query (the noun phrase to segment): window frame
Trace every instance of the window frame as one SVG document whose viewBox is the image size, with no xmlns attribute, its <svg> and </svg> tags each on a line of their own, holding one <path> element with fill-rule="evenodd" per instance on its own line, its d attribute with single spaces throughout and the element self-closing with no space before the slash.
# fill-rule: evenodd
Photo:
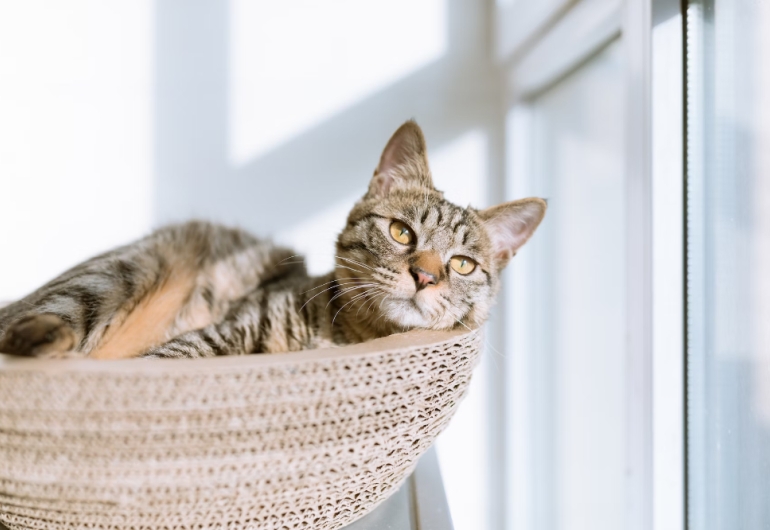
<svg viewBox="0 0 770 530">
<path fill-rule="evenodd" d="M 657 37 L 657 27 L 674 17 L 683 17 L 680 0 L 550 0 L 541 3 L 520 1 L 496 9 L 496 55 L 503 64 L 504 117 L 510 108 L 513 124 L 506 132 L 506 167 L 496 188 L 504 190 L 506 201 L 526 193 L 528 99 L 551 86 L 617 38 L 622 37 L 626 64 L 625 82 L 626 100 L 626 299 L 628 347 L 626 353 L 626 529 L 684 530 L 685 526 L 685 462 L 684 298 L 684 87 L 684 24 L 664 41 Z M 516 354 L 516 345 L 510 333 L 500 338 L 507 352 L 504 375 L 492 380 L 498 386 L 512 380 L 514 384 L 491 391 L 497 395 L 508 390 L 503 416 L 507 426 L 502 445 L 509 448 L 515 441 L 511 418 L 531 412 L 521 408 L 515 374 L 527 360 Z M 505 454 L 505 466 L 498 466 L 506 491 L 513 501 L 502 507 L 505 528 L 527 528 L 526 502 L 518 497 L 524 486 L 520 479 L 529 464 L 516 452 Z M 515 287 L 507 281 L 501 319 L 510 323 Z M 680 60 L 660 60 L 666 56 L 654 51 L 673 42 L 680 46 L 672 51 Z M 664 221 L 674 236 L 661 237 Z"/>
</svg>

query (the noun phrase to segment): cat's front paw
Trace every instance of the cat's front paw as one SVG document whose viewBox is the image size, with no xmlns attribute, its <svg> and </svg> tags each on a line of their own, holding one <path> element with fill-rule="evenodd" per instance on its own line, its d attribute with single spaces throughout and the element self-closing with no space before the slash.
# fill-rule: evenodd
<svg viewBox="0 0 770 530">
<path fill-rule="evenodd" d="M 59 357 L 73 351 L 77 343 L 75 334 L 71 327 L 58 316 L 53 314 L 33 314 L 25 317 L 11 324 L 0 341 L 0 352 L 14 355 L 42 357 Z"/>
</svg>

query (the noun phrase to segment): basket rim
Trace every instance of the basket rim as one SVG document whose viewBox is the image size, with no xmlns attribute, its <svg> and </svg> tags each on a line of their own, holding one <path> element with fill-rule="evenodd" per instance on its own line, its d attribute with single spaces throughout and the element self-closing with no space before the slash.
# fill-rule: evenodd
<svg viewBox="0 0 770 530">
<path fill-rule="evenodd" d="M 210 373 L 222 370 L 230 371 L 239 368 L 267 367 L 301 363 L 306 361 L 339 360 L 351 357 L 375 356 L 385 352 L 400 352 L 422 347 L 441 346 L 459 339 L 469 338 L 480 333 L 480 329 L 443 331 L 415 330 L 391 335 L 358 344 L 281 353 L 240 355 L 198 359 L 146 359 L 138 358 L 105 360 L 101 359 L 50 359 L 21 357 L 0 353 L 0 374 L 10 372 L 61 373 L 79 372 L 114 374 L 118 375 L 160 373 L 167 372 L 175 374 Z"/>
</svg>

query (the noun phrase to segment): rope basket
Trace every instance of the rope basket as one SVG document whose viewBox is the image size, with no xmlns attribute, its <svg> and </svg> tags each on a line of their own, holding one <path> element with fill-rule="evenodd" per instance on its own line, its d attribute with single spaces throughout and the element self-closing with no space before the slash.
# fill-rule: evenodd
<svg viewBox="0 0 770 530">
<path fill-rule="evenodd" d="M 416 331 L 347 347 L 280 354 L 186 360 L 134 360 L 116 361 L 23 359 L 0 355 L 0 521 L 12 529 L 309 529 L 337 529 L 367 513 L 396 490 L 450 419 L 465 392 L 480 351 L 481 332 L 434 332 Z"/>
</svg>

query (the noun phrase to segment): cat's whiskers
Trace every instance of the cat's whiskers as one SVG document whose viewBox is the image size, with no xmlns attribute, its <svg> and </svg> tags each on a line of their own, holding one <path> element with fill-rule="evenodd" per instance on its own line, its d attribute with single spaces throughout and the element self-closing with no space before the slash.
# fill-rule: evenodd
<svg viewBox="0 0 770 530">
<path fill-rule="evenodd" d="M 302 311 L 307 304 L 309 304 L 312 300 L 321 295 L 336 288 L 338 286 L 336 285 L 332 285 L 317 293 L 310 298 L 299 308 L 298 313 Z M 333 280 L 333 281 L 329 283 L 336 282 L 336 280 Z"/>
<path fill-rule="evenodd" d="M 326 305 L 327 309 L 329 305 L 336 299 L 348 293 L 358 289 L 369 287 L 378 286 L 374 282 L 369 284 L 365 284 L 357 286 L 347 288 L 342 290 L 333 296 Z"/>
<path fill-rule="evenodd" d="M 390 292 L 384 288 L 380 288 L 380 293 L 378 296 L 374 297 L 374 300 L 372 304 L 372 309 L 373 311 L 374 302 L 375 304 L 378 299 L 380 301 L 380 305 L 378 309 L 381 313 L 382 309 L 382 303 L 390 294 Z"/>
<path fill-rule="evenodd" d="M 282 264 L 288 261 L 289 260 L 296 258 L 300 258 L 300 262 L 304 262 L 304 255 L 300 254 L 294 254 L 278 262 L 278 264 Z"/>
<path fill-rule="evenodd" d="M 305 302 L 297 311 L 299 313 L 313 300 L 317 297 L 328 291 L 329 291 L 335 288 L 335 286 L 331 286 L 327 288 L 314 295 Z"/>
<path fill-rule="evenodd" d="M 343 281 L 335 279 L 312 288 L 308 290 L 301 293 L 302 294 L 306 294 L 317 289 L 330 284 L 337 283 L 337 285 L 345 285 L 354 283 L 358 281 L 364 281 L 367 279 L 365 278 L 346 277 Z M 346 281 L 350 279 L 352 281 Z"/>
<path fill-rule="evenodd" d="M 369 270 L 374 270 L 374 268 L 359 261 L 337 255 L 334 256 L 337 258 L 353 264 L 356 265 L 363 267 Z"/>
<path fill-rule="evenodd" d="M 351 301 L 359 301 L 362 299 L 366 302 L 367 298 L 374 289 L 377 289 L 377 287 L 372 287 L 361 293 L 357 294 L 351 298 Z"/>
<path fill-rule="evenodd" d="M 379 308 L 380 312 L 380 316 L 372 322 L 372 326 L 377 323 L 380 319 L 386 316 L 390 316 L 385 313 L 382 308 L 382 304 L 386 299 L 386 297 L 383 297 L 380 302 L 380 306 Z"/>
<path fill-rule="evenodd" d="M 374 304 L 379 301 L 380 303 L 378 310 L 380 314 L 371 324 L 372 325 L 378 321 L 383 315 L 382 311 L 382 304 L 387 298 L 391 293 L 379 286 L 378 291 L 373 295 L 370 301 L 368 302 L 369 306 L 367 309 L 367 312 L 374 311 Z"/>
<path fill-rule="evenodd" d="M 366 274 L 366 272 L 343 265 L 337 264 L 335 264 L 335 268 L 347 269 L 348 270 L 361 274 Z"/>
<path fill-rule="evenodd" d="M 362 308 L 366 307 L 368 303 L 368 307 L 366 312 L 371 311 L 372 307 L 371 302 L 377 299 L 377 295 L 385 292 L 379 287 L 375 287 L 368 291 L 367 292 L 368 295 L 371 291 L 375 291 L 369 298 L 365 298 L 365 301 L 360 305 L 356 315 L 357 319 L 359 315 Z"/>
<path fill-rule="evenodd" d="M 469 326 L 456 317 L 455 313 L 452 310 L 451 306 L 442 304 L 447 312 L 454 318 L 456 322 L 464 327 L 469 331 L 473 331 Z M 503 359 L 505 359 L 505 355 L 497 350 L 485 337 L 483 340 L 483 344 L 485 348 L 489 348 L 491 351 L 499 356 Z M 499 367 L 493 357 L 493 361 L 497 369 Z"/>
<path fill-rule="evenodd" d="M 368 293 L 366 292 L 362 293 L 360 293 L 354 296 L 347 302 L 342 306 L 339 309 L 336 313 L 332 320 L 332 325 L 333 325 L 336 319 L 336 318 L 343 309 L 348 305 L 349 305 L 354 302 L 359 298 L 364 295 Z"/>
<path fill-rule="evenodd" d="M 305 264 L 306 262 L 302 255 L 297 254 L 284 259 L 279 262 L 280 265 L 301 264 Z M 335 254 L 330 254 L 334 257 L 345 261 L 354 265 L 357 265 L 369 270 L 375 270 L 371 267 L 358 261 Z M 344 265 L 335 263 L 335 267 L 340 268 L 347 269 L 360 274 L 366 274 L 364 270 L 357 269 L 349 265 Z M 295 261 L 287 261 L 294 258 L 298 258 L 302 258 Z"/>
<path fill-rule="evenodd" d="M 384 287 L 392 290 L 396 286 L 395 282 L 392 282 L 386 279 L 378 278 L 373 276 L 373 279 L 376 280 Z"/>
<path fill-rule="evenodd" d="M 398 276 L 398 275 L 394 273 L 387 269 L 381 267 L 377 267 L 373 273 L 374 274 L 378 274 L 383 277 L 387 278 L 389 281 L 393 281 L 397 280 Z"/>
</svg>

